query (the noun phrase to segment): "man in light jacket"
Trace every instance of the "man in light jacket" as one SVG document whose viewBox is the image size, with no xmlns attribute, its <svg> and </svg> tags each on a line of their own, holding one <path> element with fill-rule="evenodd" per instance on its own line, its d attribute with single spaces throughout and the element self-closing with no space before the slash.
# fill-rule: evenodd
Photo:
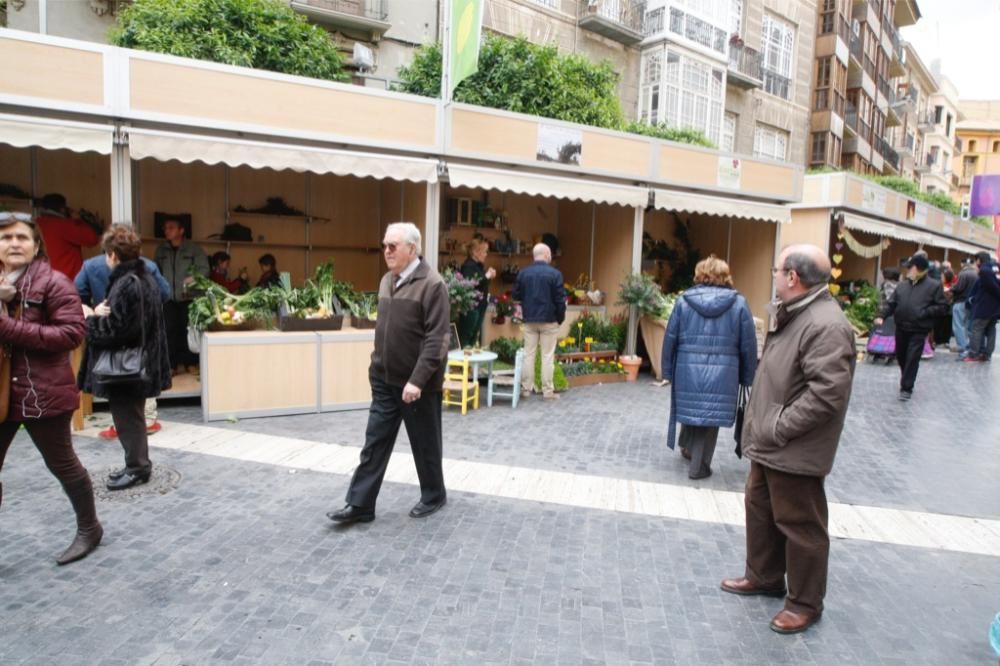
<svg viewBox="0 0 1000 666">
<path fill-rule="evenodd" d="M 853 330 L 827 288 L 831 267 L 823 251 L 812 245 L 792 245 L 782 251 L 776 268 L 772 269 L 777 299 L 769 305 L 773 325 L 767 336 L 748 405 L 742 435 L 743 452 L 751 461 L 745 493 L 747 556 L 744 576 L 721 581 L 721 589 L 737 595 L 785 596 L 784 609 L 772 618 L 770 628 L 779 633 L 796 633 L 807 629 L 821 617 L 826 589 L 829 550 L 828 511 L 823 479 L 831 470 L 848 408 L 856 357 Z"/>
</svg>

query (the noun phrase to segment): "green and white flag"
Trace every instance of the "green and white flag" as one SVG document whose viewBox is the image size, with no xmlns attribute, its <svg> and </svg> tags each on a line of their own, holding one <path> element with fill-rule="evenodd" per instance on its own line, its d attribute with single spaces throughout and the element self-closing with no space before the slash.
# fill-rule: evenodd
<svg viewBox="0 0 1000 666">
<path fill-rule="evenodd" d="M 451 53 L 449 77 L 449 97 L 460 82 L 477 71 L 481 34 L 483 0 L 452 0 L 451 9 L 451 34 L 450 43 Z"/>
</svg>

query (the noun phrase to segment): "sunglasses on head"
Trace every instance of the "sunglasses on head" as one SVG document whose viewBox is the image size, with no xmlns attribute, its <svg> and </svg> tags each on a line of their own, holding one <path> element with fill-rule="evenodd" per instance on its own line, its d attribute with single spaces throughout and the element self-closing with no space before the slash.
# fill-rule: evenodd
<svg viewBox="0 0 1000 666">
<path fill-rule="evenodd" d="M 30 222 L 32 218 L 31 214 L 16 212 L 0 212 L 0 223 L 11 220 L 23 222 Z"/>
</svg>

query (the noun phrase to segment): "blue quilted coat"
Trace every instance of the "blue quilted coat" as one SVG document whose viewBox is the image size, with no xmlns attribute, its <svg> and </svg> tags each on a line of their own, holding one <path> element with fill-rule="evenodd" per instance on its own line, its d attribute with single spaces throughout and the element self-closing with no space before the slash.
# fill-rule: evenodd
<svg viewBox="0 0 1000 666">
<path fill-rule="evenodd" d="M 754 323 L 745 299 L 736 290 L 726 287 L 700 285 L 686 291 L 676 303 L 668 323 L 662 351 L 662 376 L 671 381 L 671 399 L 668 434 L 668 447 L 674 448 L 677 423 L 699 426 L 732 426 L 735 421 L 739 385 L 752 385 L 757 363 L 757 347 Z"/>
</svg>

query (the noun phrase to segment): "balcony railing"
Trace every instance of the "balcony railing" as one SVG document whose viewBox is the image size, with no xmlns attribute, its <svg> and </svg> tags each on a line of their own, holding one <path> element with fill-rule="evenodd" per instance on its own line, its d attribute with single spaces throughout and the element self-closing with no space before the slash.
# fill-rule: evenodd
<svg viewBox="0 0 1000 666">
<path fill-rule="evenodd" d="M 918 126 L 935 127 L 939 122 L 935 112 L 932 108 L 918 115 Z"/>
<path fill-rule="evenodd" d="M 856 129 L 859 137 L 870 143 L 871 143 L 872 133 L 871 126 L 866 121 L 859 117 L 858 116 Z"/>
<path fill-rule="evenodd" d="M 632 0 L 587 0 L 580 3 L 578 22 L 580 27 L 596 32 L 616 41 L 627 44 L 634 44 L 641 41 L 644 31 L 645 2 L 636 2 Z"/>
<path fill-rule="evenodd" d="M 752 48 L 731 41 L 729 47 L 729 61 L 730 77 L 734 71 L 751 86 L 760 86 L 763 79 L 761 54 Z"/>
<path fill-rule="evenodd" d="M 844 118 L 845 108 L 845 97 L 833 88 L 824 88 L 815 90 L 813 111 L 832 111 Z"/>
<path fill-rule="evenodd" d="M 786 99 L 790 99 L 791 85 L 791 80 L 768 69 L 763 68 L 763 76 L 764 90 L 768 93 Z"/>
<path fill-rule="evenodd" d="M 894 170 L 899 171 L 899 155 L 897 151 L 892 148 L 886 140 L 880 137 L 876 137 L 875 143 L 877 151 L 883 156 L 884 160 L 892 166 Z"/>
<path fill-rule="evenodd" d="M 916 103 L 918 92 L 915 86 L 906 86 L 896 90 L 895 95 L 894 102 L 897 107 L 910 107 L 910 111 Z"/>
<path fill-rule="evenodd" d="M 853 103 L 847 102 L 845 115 L 844 117 L 846 126 L 856 133 L 858 131 L 857 127 L 858 115 L 856 107 Z"/>
<path fill-rule="evenodd" d="M 852 32 L 849 45 L 850 49 L 850 53 L 860 64 L 864 58 L 863 47 L 860 36 Z"/>
<path fill-rule="evenodd" d="M 878 79 L 877 73 L 877 69 L 874 61 L 865 53 L 863 60 L 863 66 L 865 70 L 869 75 L 874 82 Z"/>
<path fill-rule="evenodd" d="M 904 134 L 900 142 L 896 146 L 898 152 L 912 153 L 915 142 L 915 137 L 911 134 Z"/>
<path fill-rule="evenodd" d="M 328 10 L 379 21 L 386 21 L 388 14 L 385 0 L 299 0 L 299 3 L 320 9 Z"/>
<path fill-rule="evenodd" d="M 894 104 L 895 98 L 890 84 L 883 77 L 877 77 L 877 86 L 882 95 L 887 99 L 890 105 Z"/>
</svg>

